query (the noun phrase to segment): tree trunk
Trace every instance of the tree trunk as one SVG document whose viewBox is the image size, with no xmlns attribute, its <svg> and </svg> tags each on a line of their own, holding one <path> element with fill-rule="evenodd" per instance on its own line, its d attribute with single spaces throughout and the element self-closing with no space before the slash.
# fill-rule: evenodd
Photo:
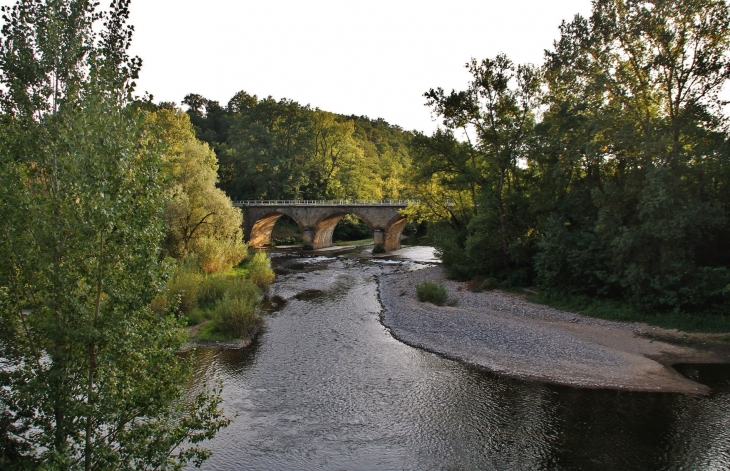
<svg viewBox="0 0 730 471">
<path fill-rule="evenodd" d="M 85 461 L 85 471 L 91 471 L 93 454 L 91 437 L 93 429 L 93 396 L 94 374 L 97 367 L 95 353 L 95 342 L 94 338 L 100 314 L 100 304 L 103 286 L 103 268 L 104 236 L 101 232 L 99 250 L 97 290 L 94 313 L 92 339 L 88 349 L 89 357 L 89 367 L 87 389 L 87 408 L 86 424 L 85 447 L 84 455 Z"/>
<path fill-rule="evenodd" d="M 499 169 L 500 175 L 497 191 L 497 200 L 500 219 L 503 256 L 503 262 L 505 269 L 509 268 L 508 246 L 507 241 L 507 233 L 504 210 L 502 196 L 502 191 L 504 184 L 505 170 L 500 161 Z"/>
</svg>

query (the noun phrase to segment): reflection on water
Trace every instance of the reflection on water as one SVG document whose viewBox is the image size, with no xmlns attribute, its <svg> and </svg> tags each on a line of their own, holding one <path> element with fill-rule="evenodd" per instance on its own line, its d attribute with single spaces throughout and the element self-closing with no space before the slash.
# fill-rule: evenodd
<svg viewBox="0 0 730 471">
<path fill-rule="evenodd" d="M 407 260 L 408 250 L 399 259 L 362 261 L 344 256 L 300 258 L 285 253 L 273 258 L 281 273 L 271 292 L 287 301 L 278 311 L 266 316 L 267 330 L 249 347 L 241 350 L 199 349 L 196 362 L 198 381 L 223 380 L 224 408 L 235 420 L 211 442 L 214 453 L 203 469 L 330 469 L 334 470 L 413 469 L 495 470 L 514 469 L 639 469 L 730 469 L 730 370 L 727 366 L 681 367 L 682 372 L 714 388 L 712 395 L 701 397 L 577 389 L 501 378 L 399 343 L 379 322 L 376 275 L 419 268 Z"/>
</svg>

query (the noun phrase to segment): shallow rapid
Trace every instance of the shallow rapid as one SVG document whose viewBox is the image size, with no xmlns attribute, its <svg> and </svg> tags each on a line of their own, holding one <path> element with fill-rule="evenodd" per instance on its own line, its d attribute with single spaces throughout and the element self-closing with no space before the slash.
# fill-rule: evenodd
<svg viewBox="0 0 730 471">
<path fill-rule="evenodd" d="M 196 362 L 196 382 L 223 382 L 224 409 L 235 420 L 210 443 L 214 455 L 202 467 L 211 470 L 261 470 L 317 469 L 330 470 L 449 469 L 479 470 L 526 469 L 669 469 L 730 469 L 730 369 L 727 365 L 681 366 L 682 373 L 712 388 L 711 394 L 701 396 L 661 393 L 638 393 L 570 388 L 501 377 L 408 346 L 394 339 L 381 323 L 377 276 L 425 267 L 431 257 L 427 248 L 412 248 L 391 259 L 361 259 L 354 255 L 305 256 L 289 252 L 271 253 L 278 275 L 270 294 L 280 308 L 266 316 L 266 329 L 250 347 L 238 350 L 198 348 Z"/>
</svg>

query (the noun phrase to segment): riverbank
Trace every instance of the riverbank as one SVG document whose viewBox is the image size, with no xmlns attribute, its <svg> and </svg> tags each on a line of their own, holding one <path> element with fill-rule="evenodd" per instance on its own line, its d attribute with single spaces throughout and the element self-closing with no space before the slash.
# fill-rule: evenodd
<svg viewBox="0 0 730 471">
<path fill-rule="evenodd" d="M 708 392 L 709 388 L 686 378 L 672 368 L 671 364 L 730 362 L 730 356 L 721 352 L 696 349 L 656 339 L 687 339 L 683 334 L 645 325 L 607 321 L 565 312 L 526 301 L 522 295 L 493 291 L 474 293 L 465 289 L 465 284 L 445 279 L 441 266 L 405 273 L 380 276 L 379 288 L 383 307 L 382 322 L 399 341 L 497 373 L 520 378 L 580 387 L 699 394 Z M 440 281 L 448 289 L 449 297 L 457 300 L 456 307 L 438 306 L 417 301 L 414 286 L 424 280 Z"/>
<path fill-rule="evenodd" d="M 207 319 L 196 325 L 184 327 L 188 335 L 188 339 L 183 346 L 181 351 L 186 352 L 198 346 L 207 347 L 216 347 L 230 349 L 240 349 L 250 346 L 254 338 L 263 330 L 263 321 L 254 329 L 250 331 L 242 338 L 228 341 L 214 340 L 203 340 L 195 337 L 199 331 L 212 321 Z"/>
</svg>

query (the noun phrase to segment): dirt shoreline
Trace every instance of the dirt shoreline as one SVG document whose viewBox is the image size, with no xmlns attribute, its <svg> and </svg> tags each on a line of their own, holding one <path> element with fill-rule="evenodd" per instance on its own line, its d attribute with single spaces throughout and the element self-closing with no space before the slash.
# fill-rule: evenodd
<svg viewBox="0 0 730 471">
<path fill-rule="evenodd" d="M 210 347 L 216 347 L 230 349 L 238 349 L 248 347 L 252 343 L 254 338 L 260 333 L 263 327 L 261 326 L 245 337 L 240 339 L 228 341 L 208 341 L 195 338 L 195 336 L 201 328 L 211 321 L 207 319 L 196 325 L 184 327 L 188 334 L 188 339 L 182 347 L 181 352 L 185 352 L 193 349 L 197 346 Z"/>
<path fill-rule="evenodd" d="M 696 349 L 678 343 L 701 343 L 702 334 L 691 335 L 641 324 L 614 322 L 591 318 L 528 302 L 520 295 L 496 291 L 473 293 L 463 288 L 464 284 L 445 279 L 440 266 L 403 274 L 382 275 L 379 279 L 380 296 L 384 309 L 380 319 L 394 336 L 405 343 L 493 372 L 519 378 L 578 387 L 654 392 L 705 394 L 710 389 L 679 374 L 671 365 L 679 363 L 730 363 L 730 354 L 727 349 Z M 454 308 L 417 302 L 414 285 L 426 279 L 443 282 L 451 297 L 459 300 Z"/>
</svg>

